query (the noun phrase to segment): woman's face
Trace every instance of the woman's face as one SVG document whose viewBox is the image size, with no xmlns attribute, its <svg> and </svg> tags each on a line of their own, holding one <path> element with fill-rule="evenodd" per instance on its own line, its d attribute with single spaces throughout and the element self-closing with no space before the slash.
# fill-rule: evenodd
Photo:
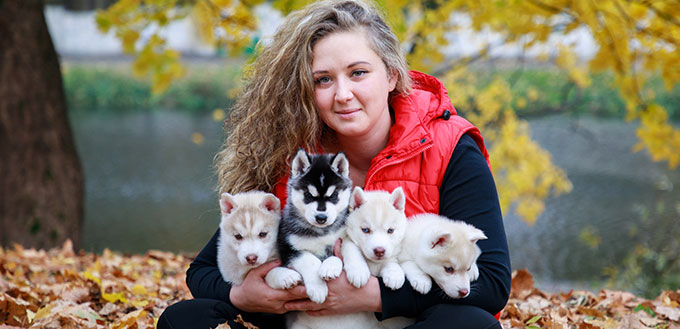
<svg viewBox="0 0 680 329">
<path fill-rule="evenodd" d="M 391 121 L 389 113 L 388 100 L 389 92 L 395 88 L 397 75 L 388 73 L 384 64 L 380 57 L 370 48 L 364 30 L 332 33 L 317 41 L 312 50 L 313 54 L 312 70 L 314 81 L 314 95 L 316 107 L 321 118 L 329 127 L 335 131 L 338 137 L 368 137 L 372 134 L 389 132 Z"/>
</svg>

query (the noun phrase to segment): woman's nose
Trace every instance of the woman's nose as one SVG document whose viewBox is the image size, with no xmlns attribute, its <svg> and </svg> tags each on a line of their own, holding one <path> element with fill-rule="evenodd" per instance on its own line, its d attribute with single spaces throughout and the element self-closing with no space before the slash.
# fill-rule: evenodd
<svg viewBox="0 0 680 329">
<path fill-rule="evenodd" d="M 338 102 L 343 103 L 347 102 L 353 98 L 353 94 L 351 88 L 350 89 L 350 84 L 342 79 L 341 79 L 337 81 L 337 86 L 335 94 L 335 100 Z"/>
</svg>

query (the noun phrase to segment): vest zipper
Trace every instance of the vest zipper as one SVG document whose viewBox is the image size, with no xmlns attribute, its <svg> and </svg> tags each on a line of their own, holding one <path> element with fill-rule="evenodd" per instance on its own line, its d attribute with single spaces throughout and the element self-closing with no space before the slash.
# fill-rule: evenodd
<svg viewBox="0 0 680 329">
<path fill-rule="evenodd" d="M 433 146 L 433 142 L 431 142 L 424 147 L 413 152 L 409 156 L 395 160 L 384 163 L 371 170 L 364 183 L 364 187 L 368 186 L 372 179 L 378 171 L 386 167 L 404 162 L 422 153 L 427 150 Z"/>
</svg>

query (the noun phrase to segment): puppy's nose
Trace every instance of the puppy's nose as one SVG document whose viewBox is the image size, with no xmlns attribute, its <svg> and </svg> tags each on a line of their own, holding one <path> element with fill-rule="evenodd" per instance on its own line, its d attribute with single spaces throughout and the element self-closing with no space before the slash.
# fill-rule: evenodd
<svg viewBox="0 0 680 329">
<path fill-rule="evenodd" d="M 249 265 L 253 265 L 256 264 L 258 257 L 258 256 L 254 254 L 250 254 L 246 256 L 246 259 Z"/>
<path fill-rule="evenodd" d="M 377 247 L 373 249 L 375 256 L 379 258 L 383 257 L 385 253 L 385 249 L 382 247 Z"/>
<path fill-rule="evenodd" d="M 469 292 L 469 290 L 467 289 L 462 289 L 457 293 L 459 293 L 459 297 L 461 297 L 462 298 L 467 296 Z"/>
<path fill-rule="evenodd" d="M 317 223 L 322 224 L 324 224 L 327 220 L 327 215 L 323 214 L 317 214 L 315 217 Z"/>
</svg>

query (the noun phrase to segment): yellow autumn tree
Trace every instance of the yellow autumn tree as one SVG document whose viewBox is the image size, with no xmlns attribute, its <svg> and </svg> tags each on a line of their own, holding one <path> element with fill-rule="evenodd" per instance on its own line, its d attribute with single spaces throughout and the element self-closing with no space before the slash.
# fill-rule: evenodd
<svg viewBox="0 0 680 329">
<path fill-rule="evenodd" d="M 575 85 L 586 89 L 590 84 L 590 74 L 594 72 L 611 72 L 614 76 L 613 83 L 625 101 L 627 120 L 637 120 L 639 142 L 633 150 L 647 150 L 654 161 L 666 161 L 671 169 L 680 165 L 680 131 L 669 123 L 668 111 L 655 101 L 653 93 L 645 92 L 645 83 L 652 75 L 661 75 L 667 89 L 673 88 L 680 80 L 680 2 L 651 0 L 505 0 L 489 1 L 467 0 L 377 0 L 402 43 L 412 68 L 438 76 L 447 86 L 455 106 L 463 110 L 463 114 L 482 130 L 489 144 L 502 207 L 506 211 L 512 208 L 529 223 L 533 223 L 543 210 L 545 198 L 571 191 L 571 184 L 563 171 L 554 165 L 549 154 L 530 138 L 528 124 L 516 116 L 514 107 L 526 105 L 526 99 L 513 100 L 508 82 L 499 77 L 480 89 L 476 88 L 476 75 L 468 71 L 468 66 L 476 60 L 485 58 L 490 51 L 506 45 L 513 45 L 527 51 L 554 44 L 555 40 L 570 40 L 566 37 L 578 29 L 589 32 L 598 47 L 595 56 L 584 62 L 575 55 L 575 43 L 561 42 L 552 56 L 537 56 L 551 58 L 555 64 L 566 71 Z M 134 72 L 152 77 L 155 92 L 162 92 L 171 81 L 183 73 L 178 54 L 166 47 L 161 31 L 170 21 L 192 16 L 203 38 L 216 45 L 237 52 L 249 43 L 258 24 L 253 10 L 262 0 L 120 0 L 115 5 L 97 15 L 97 21 L 102 31 L 113 30 L 122 42 L 126 51 L 135 55 Z M 471 50 L 467 56 L 451 58 L 445 51 L 451 42 L 448 36 L 462 30 L 493 33 L 496 41 Z M 310 2 L 302 0 L 273 0 L 270 5 L 285 14 Z M 527 97 L 535 99 L 540 91 L 530 90 Z M 150 31 L 150 36 L 141 41 L 142 31 Z"/>
</svg>

